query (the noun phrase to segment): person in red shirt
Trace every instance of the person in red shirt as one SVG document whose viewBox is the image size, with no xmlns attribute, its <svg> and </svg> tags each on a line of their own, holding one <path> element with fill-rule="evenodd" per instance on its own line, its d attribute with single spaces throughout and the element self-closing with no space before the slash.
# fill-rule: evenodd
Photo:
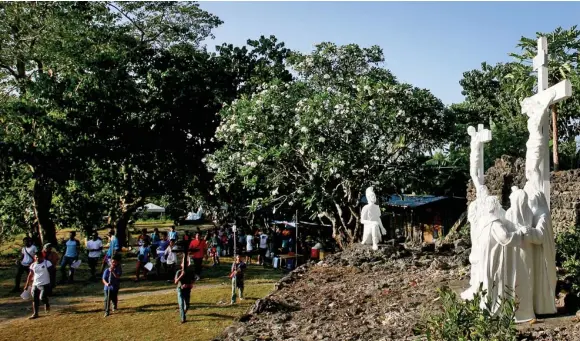
<svg viewBox="0 0 580 341">
<path fill-rule="evenodd" d="M 205 240 L 201 238 L 200 233 L 196 233 L 195 237 L 189 245 L 189 252 L 194 264 L 194 272 L 196 276 L 196 280 L 200 279 L 202 269 L 203 259 L 207 253 L 207 244 Z"/>
</svg>

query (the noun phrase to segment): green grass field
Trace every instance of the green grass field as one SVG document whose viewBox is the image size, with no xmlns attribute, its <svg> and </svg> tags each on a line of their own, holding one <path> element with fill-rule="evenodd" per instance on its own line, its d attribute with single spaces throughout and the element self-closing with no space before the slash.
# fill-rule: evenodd
<svg viewBox="0 0 580 341">
<path fill-rule="evenodd" d="M 31 321 L 26 318 L 32 314 L 31 301 L 23 301 L 18 294 L 9 293 L 14 285 L 15 267 L 11 249 L 20 250 L 21 237 L 1 245 L 0 251 L 3 255 L 0 259 L 0 340 L 17 340 L 19 335 L 31 340 L 42 339 L 50 335 L 52 339 L 85 340 L 88 332 L 92 340 L 165 340 L 187 334 L 187 340 L 210 340 L 220 334 L 222 330 L 245 312 L 257 299 L 265 296 L 274 289 L 274 284 L 284 274 L 279 270 L 250 265 L 246 273 L 246 300 L 230 307 L 231 285 L 228 276 L 233 258 L 223 257 L 220 265 L 212 267 L 210 261 L 205 261 L 201 280 L 196 283 L 192 293 L 191 303 L 192 307 L 188 313 L 188 323 L 180 325 L 175 285 L 162 280 L 152 279 L 135 283 L 135 257 L 129 252 L 122 260 L 123 272 L 120 295 L 119 310 L 107 318 L 103 318 L 103 285 L 99 282 L 88 282 L 89 270 L 86 264 L 82 264 L 80 268 L 75 274 L 75 283 L 56 286 L 55 296 L 51 298 L 52 311 L 47 315 L 41 310 L 41 318 Z M 68 235 L 68 230 L 59 232 L 59 238 Z M 26 276 L 22 276 L 21 289 L 24 285 Z M 183 231 L 184 227 L 179 227 L 178 231 Z M 155 225 L 162 230 L 166 228 Z M 59 271 L 57 279 L 61 276 Z"/>
</svg>

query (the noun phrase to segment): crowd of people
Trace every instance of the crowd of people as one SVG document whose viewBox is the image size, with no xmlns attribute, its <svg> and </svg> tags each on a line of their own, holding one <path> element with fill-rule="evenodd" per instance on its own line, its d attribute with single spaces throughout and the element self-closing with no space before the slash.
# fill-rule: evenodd
<svg viewBox="0 0 580 341">
<path fill-rule="evenodd" d="M 151 234 L 143 228 L 134 245 L 137 258 L 134 281 L 138 282 L 153 274 L 158 279 L 166 278 L 167 282 L 177 285 L 178 302 L 182 324 L 186 320 L 193 284 L 201 278 L 204 259 L 211 258 L 212 266 L 220 265 L 220 257 L 229 256 L 234 258 L 229 276 L 232 283 L 231 305 L 244 298 L 244 273 L 256 254 L 256 264 L 265 265 L 267 259 L 272 259 L 276 254 L 289 251 L 294 245 L 293 235 L 280 229 L 265 229 L 246 230 L 240 229 L 235 232 L 230 226 L 223 226 L 207 232 L 203 237 L 199 226 L 193 238 L 188 230 L 181 237 L 173 225 L 168 231 L 160 231 L 156 227 Z M 32 299 L 33 315 L 29 318 L 34 319 L 38 317 L 41 303 L 45 306 L 46 313 L 50 310 L 49 298 L 58 284 L 74 283 L 75 270 L 79 268 L 82 248 L 74 230 L 59 248 L 63 255 L 61 259 L 53 244 L 47 243 L 39 250 L 30 237 L 23 238 L 23 244 L 17 264 L 14 292 L 20 292 L 20 286 L 23 274 L 27 274 L 23 295 L 29 292 Z M 109 228 L 108 235 L 109 243 L 103 256 L 105 244 L 96 231 L 92 233 L 86 243 L 86 256 L 91 282 L 101 280 L 104 286 L 104 308 L 106 317 L 117 309 L 122 272 L 121 257 L 121 248 L 113 228 Z M 57 269 L 60 265 L 61 279 L 57 283 Z M 101 266 L 98 273 L 99 262 Z"/>
</svg>

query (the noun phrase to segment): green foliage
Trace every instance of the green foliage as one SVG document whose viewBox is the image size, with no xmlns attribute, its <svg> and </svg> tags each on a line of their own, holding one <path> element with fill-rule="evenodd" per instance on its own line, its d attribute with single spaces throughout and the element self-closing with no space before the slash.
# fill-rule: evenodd
<svg viewBox="0 0 580 341">
<path fill-rule="evenodd" d="M 573 227 L 558 234 L 556 238 L 556 242 L 557 262 L 565 272 L 560 275 L 560 279 L 570 283 L 572 291 L 576 294 L 580 296 L 580 229 L 577 227 Z"/>
<path fill-rule="evenodd" d="M 222 121 L 215 136 L 224 145 L 207 159 L 208 168 L 215 171 L 216 191 L 233 192 L 242 187 L 253 201 L 248 203 L 252 210 L 271 205 L 276 210 L 302 208 L 314 214 L 321 214 L 345 227 L 366 186 L 374 185 L 378 191 L 397 189 L 404 190 L 412 183 L 424 182 L 424 169 L 418 165 L 426 161 L 424 154 L 442 146 L 451 125 L 447 124 L 449 117 L 442 103 L 428 91 L 396 82 L 390 72 L 381 68 L 382 52 L 378 47 L 362 48 L 356 45 L 337 46 L 330 43 L 322 43 L 309 55 L 294 54 L 289 60 L 290 67 L 297 73 L 297 80 L 289 82 L 280 80 L 262 84 L 257 93 L 243 97 L 221 110 Z M 353 228 L 356 219 L 351 219 L 349 228 Z"/>
<path fill-rule="evenodd" d="M 447 287 L 443 287 L 438 289 L 441 306 L 440 312 L 429 315 L 418 327 L 419 332 L 426 334 L 429 341 L 447 341 L 451 340 L 464 341 L 515 341 L 517 333 L 514 320 L 515 316 L 515 304 L 513 298 L 501 299 L 496 315 L 490 313 L 492 305 L 491 299 L 485 299 L 485 291 L 479 290 L 474 296 L 473 300 L 462 301 L 458 298 L 457 294 Z"/>
</svg>

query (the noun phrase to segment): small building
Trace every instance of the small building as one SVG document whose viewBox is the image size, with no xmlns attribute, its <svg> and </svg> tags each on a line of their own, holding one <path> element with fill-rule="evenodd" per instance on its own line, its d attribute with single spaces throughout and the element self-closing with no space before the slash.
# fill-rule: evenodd
<svg viewBox="0 0 580 341">
<path fill-rule="evenodd" d="M 418 243 L 425 242 L 430 243 L 441 237 L 445 236 L 447 233 L 465 211 L 467 202 L 465 198 L 425 195 L 390 195 L 382 198 L 379 204 L 382 214 L 381 218 L 390 239 L 397 236 L 396 229 L 399 235 L 404 235 L 406 240 Z M 360 200 L 363 205 L 367 203 L 365 196 Z"/>
</svg>

